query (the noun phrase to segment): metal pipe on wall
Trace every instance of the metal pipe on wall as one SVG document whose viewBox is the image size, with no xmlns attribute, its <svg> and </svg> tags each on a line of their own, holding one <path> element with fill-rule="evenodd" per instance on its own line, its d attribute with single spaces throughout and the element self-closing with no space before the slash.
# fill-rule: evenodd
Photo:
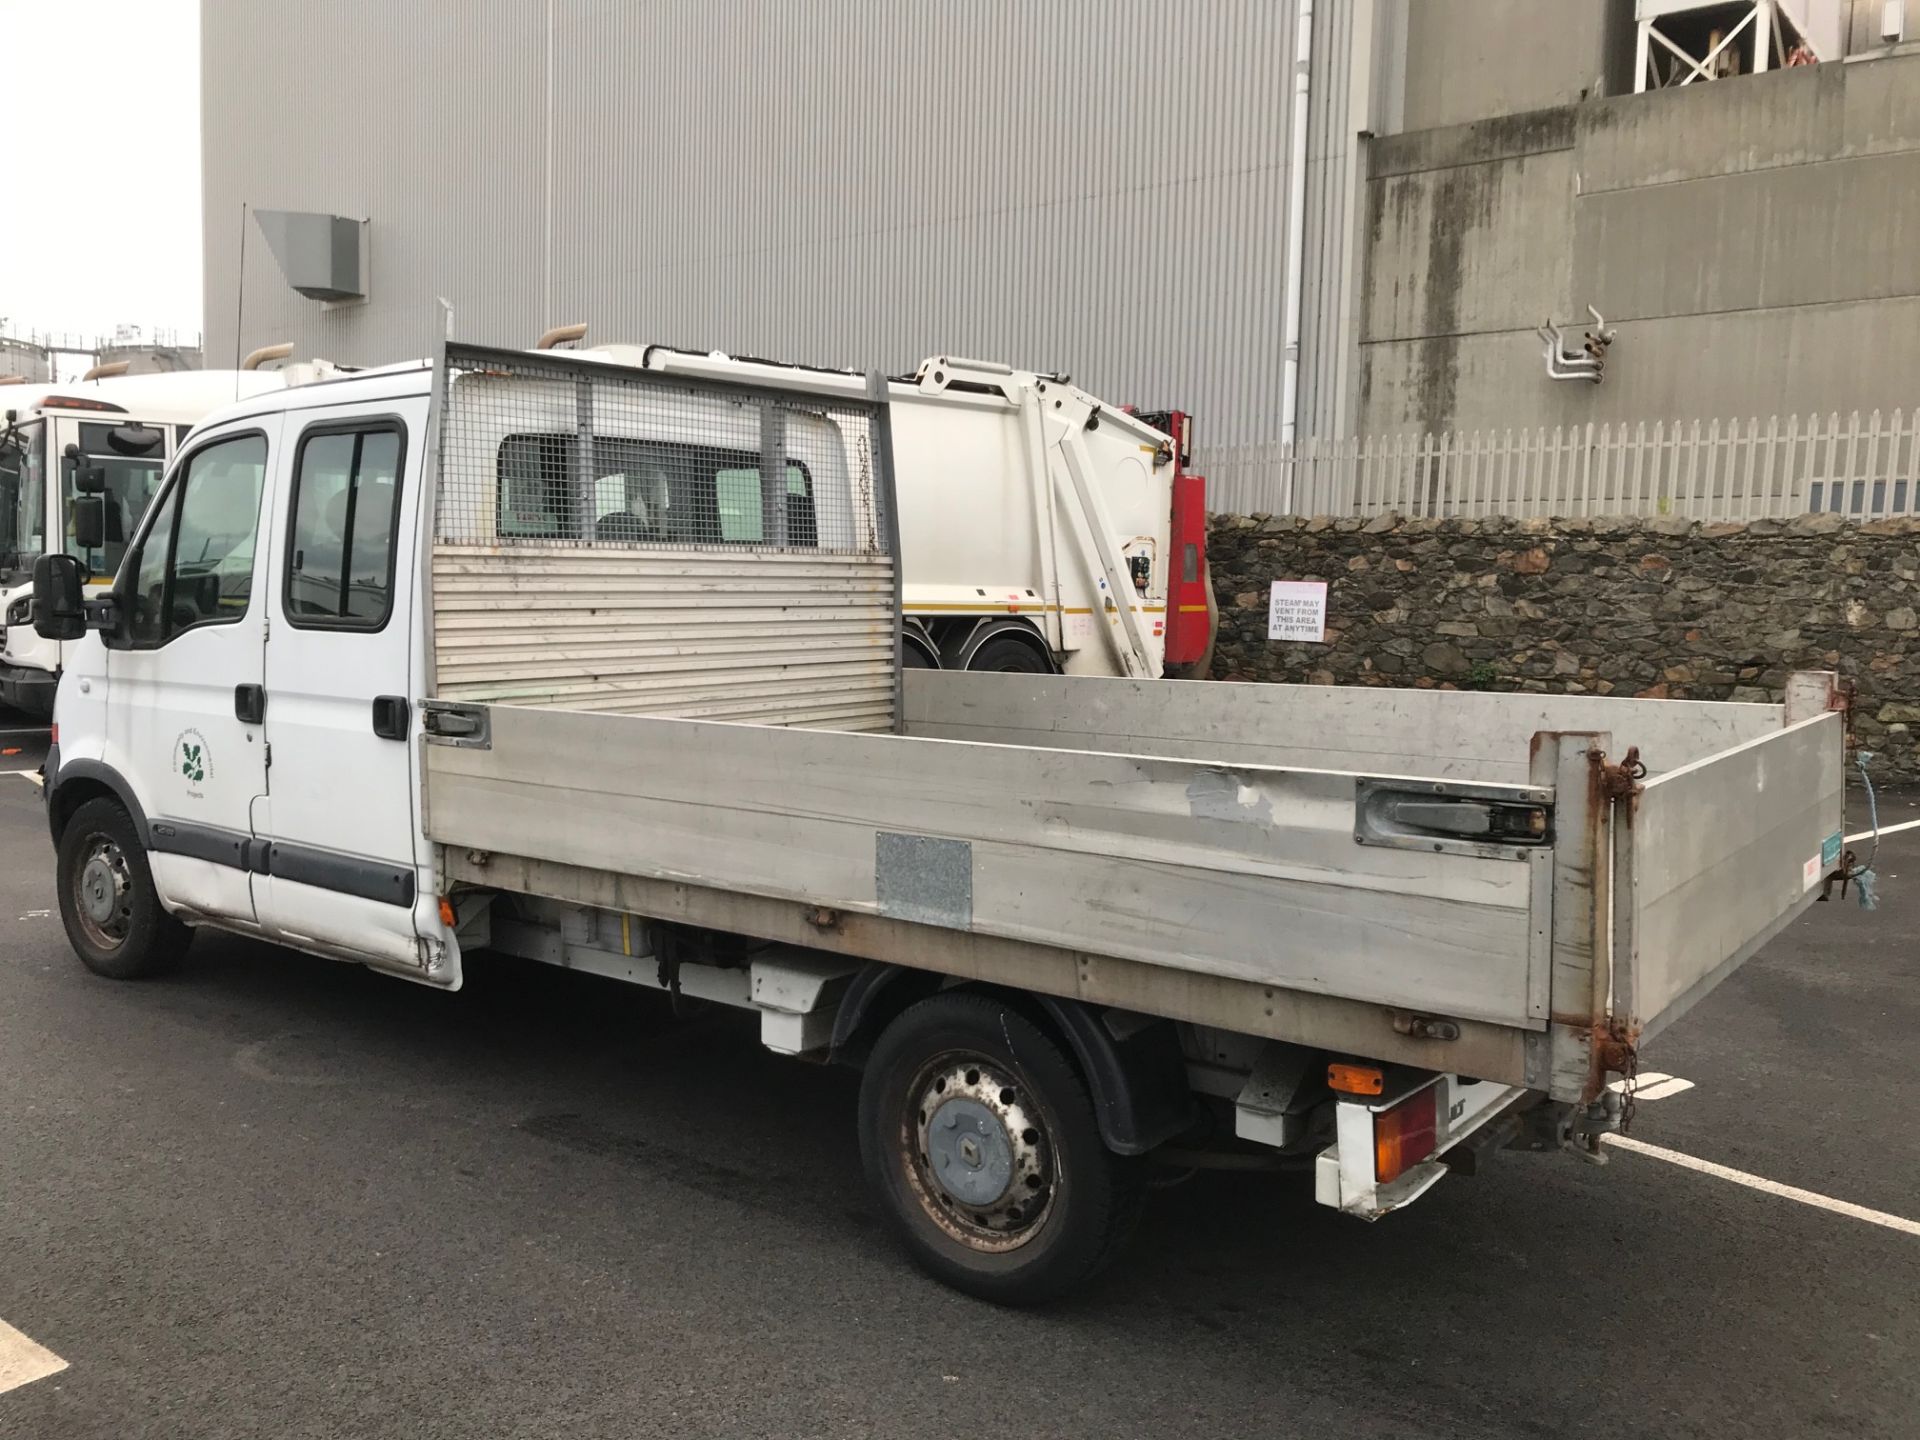
<svg viewBox="0 0 1920 1440">
<path fill-rule="evenodd" d="M 1294 83 L 1288 183 L 1288 205 L 1285 265 L 1285 348 L 1282 403 L 1282 443 L 1290 443 L 1296 438 L 1301 344 L 1301 290 L 1304 274 L 1304 223 L 1312 29 L 1312 0 L 1298 0 L 1294 62 Z"/>
</svg>

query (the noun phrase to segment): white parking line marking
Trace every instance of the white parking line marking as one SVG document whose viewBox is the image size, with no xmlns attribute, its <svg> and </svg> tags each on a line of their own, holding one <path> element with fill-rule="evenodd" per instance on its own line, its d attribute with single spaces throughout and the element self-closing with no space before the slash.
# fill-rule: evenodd
<svg viewBox="0 0 1920 1440">
<path fill-rule="evenodd" d="M 1630 1081 L 1624 1078 L 1610 1082 L 1608 1088 L 1618 1094 L 1625 1094 L 1630 1086 L 1636 1101 L 1656 1101 L 1694 1088 L 1694 1082 L 1660 1072 L 1641 1072 Z"/>
<path fill-rule="evenodd" d="M 66 1369 L 69 1363 L 0 1320 L 0 1395 Z"/>
<path fill-rule="evenodd" d="M 1920 826 L 1920 819 L 1881 827 L 1877 833 L 1883 837 L 1887 835 L 1915 828 Z M 1852 843 L 1872 838 L 1875 832 L 1868 830 L 1845 836 L 1845 843 Z"/>
<path fill-rule="evenodd" d="M 1920 1237 L 1920 1222 L 1825 1196 L 1624 1136 L 1606 1135 L 1603 1141 L 1610 1146 L 1644 1155 L 1779 1197 L 1911 1235 Z"/>
</svg>

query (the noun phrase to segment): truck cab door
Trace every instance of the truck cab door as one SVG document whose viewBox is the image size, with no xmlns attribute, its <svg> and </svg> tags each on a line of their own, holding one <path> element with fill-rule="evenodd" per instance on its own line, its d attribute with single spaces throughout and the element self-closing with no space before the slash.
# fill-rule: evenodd
<svg viewBox="0 0 1920 1440">
<path fill-rule="evenodd" d="M 192 916 L 252 923 L 256 917 L 251 873 L 256 859 L 251 813 L 267 786 L 266 745 L 260 722 L 266 609 L 254 576 L 266 568 L 257 542 L 270 518 L 272 500 L 266 481 L 278 441 L 280 416 L 241 419 L 201 437 L 176 466 L 126 562 L 123 635 L 106 659 L 109 690 L 106 761 L 126 778 L 147 819 L 152 877 L 165 901 Z"/>
<path fill-rule="evenodd" d="M 419 550 L 414 541 L 426 399 L 421 396 L 288 417 L 285 504 L 276 523 L 266 604 L 272 618 L 266 652 L 266 736 L 272 752 L 271 786 L 260 827 L 268 842 L 262 920 L 283 938 L 440 984 L 457 984 L 457 957 L 440 917 L 427 844 L 420 834 L 416 764 L 416 628 L 410 600 Z"/>
</svg>

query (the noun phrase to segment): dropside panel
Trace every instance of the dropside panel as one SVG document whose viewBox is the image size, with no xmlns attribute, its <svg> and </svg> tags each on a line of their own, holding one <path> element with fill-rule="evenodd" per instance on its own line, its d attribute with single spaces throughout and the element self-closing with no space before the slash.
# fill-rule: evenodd
<svg viewBox="0 0 1920 1440">
<path fill-rule="evenodd" d="M 1644 1038 L 1674 1020 L 1819 896 L 1826 876 L 1840 868 L 1844 814 L 1844 716 L 1832 711 L 1649 782 L 1634 801 L 1620 803 L 1620 822 L 1630 826 L 1628 874 L 1616 878 L 1616 903 L 1623 907 L 1615 961 L 1615 1005 Z"/>
<path fill-rule="evenodd" d="M 429 836 L 449 847 L 663 879 L 988 935 L 1436 1014 L 1529 1026 L 1531 865 L 1520 859 L 1359 845 L 1354 839 L 1356 777 L 1133 757 L 498 706 L 491 707 L 491 748 L 427 746 Z"/>
<path fill-rule="evenodd" d="M 1179 683 L 1084 676 L 1038 676 L 911 671 L 905 678 L 905 726 L 908 734 L 1011 744 L 1185 757 L 1223 762 L 1523 785 L 1529 781 L 1529 747 L 1535 733 L 1611 730 L 1621 746 L 1635 745 L 1654 775 L 1781 729 L 1780 705 L 1227 682 Z"/>
</svg>

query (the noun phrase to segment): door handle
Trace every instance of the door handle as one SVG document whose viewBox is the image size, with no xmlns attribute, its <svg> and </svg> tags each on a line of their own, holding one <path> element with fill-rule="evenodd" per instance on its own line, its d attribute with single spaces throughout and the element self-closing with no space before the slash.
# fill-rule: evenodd
<svg viewBox="0 0 1920 1440">
<path fill-rule="evenodd" d="M 409 710 L 408 702 L 404 697 L 391 695 L 376 696 L 372 701 L 372 728 L 374 733 L 381 738 L 404 741 L 407 737 Z"/>
<path fill-rule="evenodd" d="M 266 701 L 266 694 L 263 686 L 256 684 L 240 684 L 234 688 L 234 709 L 237 718 L 245 724 L 263 724 Z"/>
</svg>

